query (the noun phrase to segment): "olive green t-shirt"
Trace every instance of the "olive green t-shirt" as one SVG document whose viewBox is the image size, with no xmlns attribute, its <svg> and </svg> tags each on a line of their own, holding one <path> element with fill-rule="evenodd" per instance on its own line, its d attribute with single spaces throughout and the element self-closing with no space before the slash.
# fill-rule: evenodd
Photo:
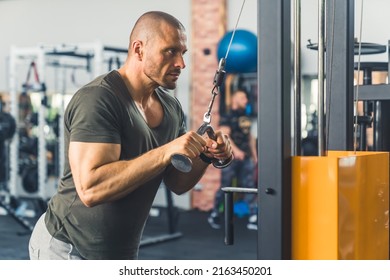
<svg viewBox="0 0 390 280">
<path fill-rule="evenodd" d="M 161 88 L 155 90 L 163 108 L 164 115 L 161 124 L 155 128 L 150 128 L 136 107 L 123 80 L 117 71 L 112 71 L 107 74 L 97 78 L 79 90 L 72 98 L 66 109 L 64 117 L 65 129 L 65 159 L 64 172 L 59 184 L 57 192 L 49 202 L 45 221 L 49 232 L 57 239 L 73 244 L 85 259 L 136 259 L 138 255 L 139 243 L 153 200 L 162 180 L 162 175 L 153 178 L 125 197 L 116 201 L 102 204 L 88 208 L 81 201 L 76 191 L 67 155 L 70 141 L 109 143 L 121 144 L 121 152 L 119 160 L 130 160 L 152 149 L 160 146 L 172 140 L 185 133 L 184 114 L 178 100 Z"/>
</svg>

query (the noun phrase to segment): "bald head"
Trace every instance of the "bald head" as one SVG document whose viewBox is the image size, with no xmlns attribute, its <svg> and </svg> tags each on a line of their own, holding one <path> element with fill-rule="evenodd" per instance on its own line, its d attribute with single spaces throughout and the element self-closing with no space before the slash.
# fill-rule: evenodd
<svg viewBox="0 0 390 280">
<path fill-rule="evenodd" d="M 133 85 L 138 84 L 148 85 L 148 87 L 161 86 L 170 89 L 175 89 L 181 70 L 185 68 L 185 62 L 183 57 L 187 50 L 187 38 L 184 26 L 174 17 L 166 13 L 158 11 L 152 11 L 144 14 L 137 20 L 130 35 L 130 39 L 127 58 L 123 66 L 119 69 L 121 74 L 126 77 Z"/>
<path fill-rule="evenodd" d="M 130 35 L 130 44 L 136 40 L 141 40 L 147 42 L 151 38 L 163 35 L 162 28 L 163 24 L 167 24 L 170 26 L 179 30 L 185 31 L 184 27 L 180 21 L 171 15 L 164 12 L 158 11 L 151 11 L 142 15 L 136 22 L 132 31 Z"/>
</svg>

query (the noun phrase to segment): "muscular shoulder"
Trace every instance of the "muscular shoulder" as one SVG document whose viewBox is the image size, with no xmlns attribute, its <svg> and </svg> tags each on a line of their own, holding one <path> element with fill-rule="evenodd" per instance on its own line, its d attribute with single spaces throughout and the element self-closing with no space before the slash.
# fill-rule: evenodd
<svg viewBox="0 0 390 280">
<path fill-rule="evenodd" d="M 91 136 L 101 137 L 98 140 L 106 142 L 113 141 L 111 135 L 116 135 L 120 128 L 122 120 L 126 111 L 124 103 L 113 89 L 104 82 L 104 76 L 101 76 L 83 87 L 75 93 L 66 109 L 64 119 L 67 130 L 71 133 L 71 139 L 75 141 L 78 140 L 88 141 Z M 104 140 L 109 136 L 110 140 Z"/>
<path fill-rule="evenodd" d="M 80 110 L 91 113 L 92 111 L 118 110 L 117 108 L 123 104 L 118 96 L 121 96 L 120 91 L 116 85 L 113 78 L 111 72 L 110 73 L 100 76 L 95 79 L 81 88 L 75 93 L 70 102 L 67 108 L 68 113 L 75 110 Z"/>
</svg>

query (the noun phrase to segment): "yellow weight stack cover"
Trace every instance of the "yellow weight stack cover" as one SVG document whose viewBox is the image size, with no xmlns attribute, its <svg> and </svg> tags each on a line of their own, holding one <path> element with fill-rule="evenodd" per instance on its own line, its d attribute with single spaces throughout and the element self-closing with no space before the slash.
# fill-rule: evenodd
<svg viewBox="0 0 390 280">
<path fill-rule="evenodd" d="M 299 260 L 335 260 L 339 259 L 358 260 L 384 260 L 389 259 L 389 152 L 370 152 L 328 151 L 327 156 L 307 156 L 293 157 L 292 162 L 292 258 Z"/>
</svg>

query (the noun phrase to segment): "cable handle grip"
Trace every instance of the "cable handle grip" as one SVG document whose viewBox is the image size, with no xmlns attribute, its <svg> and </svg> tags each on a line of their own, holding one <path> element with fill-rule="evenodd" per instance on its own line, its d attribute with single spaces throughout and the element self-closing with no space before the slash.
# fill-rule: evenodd
<svg viewBox="0 0 390 280">
<path fill-rule="evenodd" d="M 188 156 L 181 154 L 174 154 L 171 158 L 171 164 L 177 169 L 182 172 L 187 173 L 191 171 L 192 169 L 192 161 Z M 216 140 L 217 138 L 215 133 L 214 130 L 211 125 L 207 123 L 203 123 L 199 129 L 198 128 L 197 132 L 200 136 L 206 133 L 210 139 Z M 212 163 L 215 168 L 221 169 L 226 167 L 231 164 L 234 158 L 233 155 L 227 159 L 223 160 L 219 159 L 212 159 Z"/>
<path fill-rule="evenodd" d="M 233 153 L 229 158 L 225 159 L 212 159 L 212 163 L 215 168 L 221 169 L 226 167 L 230 165 L 234 158 Z M 209 138 L 216 141 L 217 139 L 214 130 L 211 125 L 207 124 L 204 124 L 205 128 L 203 128 L 206 132 Z M 201 127 L 202 128 L 203 124 Z M 201 134 L 202 135 L 205 133 Z"/>
<path fill-rule="evenodd" d="M 201 135 L 205 135 L 203 134 L 207 133 L 208 137 L 216 141 L 217 139 L 216 135 L 214 131 L 214 130 L 211 125 L 207 123 L 203 123 L 198 129 L 197 132 L 197 134 Z"/>
</svg>

